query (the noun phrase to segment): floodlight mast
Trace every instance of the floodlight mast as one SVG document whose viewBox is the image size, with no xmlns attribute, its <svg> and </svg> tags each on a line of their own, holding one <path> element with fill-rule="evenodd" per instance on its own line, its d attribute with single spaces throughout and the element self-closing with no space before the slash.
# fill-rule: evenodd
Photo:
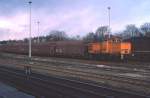
<svg viewBox="0 0 150 98">
<path fill-rule="evenodd" d="M 39 33 L 39 27 L 40 23 L 41 22 L 37 21 L 38 31 L 38 43 L 40 43 L 39 36 L 40 31 Z"/>
<path fill-rule="evenodd" d="M 31 6 L 32 2 L 31 1 L 27 2 L 29 3 L 29 58 L 31 59 L 32 54 L 31 47 L 32 49 L 31 44 L 31 40 L 32 42 L 31 35 Z"/>
<path fill-rule="evenodd" d="M 109 27 L 108 35 L 110 39 L 110 27 L 111 29 L 110 24 L 110 13 L 111 7 L 109 7 L 111 6 L 107 7 L 108 11 L 108 29 Z"/>
</svg>

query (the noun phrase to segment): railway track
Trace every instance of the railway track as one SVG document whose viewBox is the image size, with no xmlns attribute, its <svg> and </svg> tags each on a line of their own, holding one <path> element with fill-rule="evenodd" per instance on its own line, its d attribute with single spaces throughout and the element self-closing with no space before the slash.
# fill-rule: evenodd
<svg viewBox="0 0 150 98">
<path fill-rule="evenodd" d="M 55 98 L 64 98 L 68 98 L 69 95 L 69 98 L 149 98 L 148 96 L 134 93 L 126 91 L 123 91 L 119 89 L 114 89 L 101 86 L 94 85 L 89 83 L 85 83 L 80 81 L 70 79 L 66 79 L 61 77 L 50 77 L 41 75 L 36 73 L 32 73 L 29 77 L 27 81 L 26 78 L 26 76 L 23 71 L 12 68 L 2 67 L 0 67 L 0 77 L 4 79 L 10 80 L 10 82 L 13 82 L 17 84 L 24 85 L 23 87 L 27 87 L 29 89 L 27 90 L 37 91 L 36 94 L 41 94 L 42 92 L 42 96 L 44 94 L 46 98 L 49 98 L 50 94 L 49 90 L 50 91 L 53 92 L 57 94 L 57 97 L 55 95 Z M 18 81 L 15 81 L 16 80 Z"/>
<path fill-rule="evenodd" d="M 59 76 L 60 75 L 66 77 L 72 77 L 81 79 L 90 80 L 90 81 L 102 84 L 106 84 L 110 86 L 118 87 L 119 88 L 123 88 L 127 90 L 134 90 L 138 92 L 145 92 L 148 94 L 150 94 L 150 85 L 149 87 L 150 80 L 150 76 L 149 78 L 150 72 L 146 70 L 134 70 L 126 68 L 120 67 L 101 66 L 95 66 L 88 64 L 75 63 L 75 62 L 72 63 L 68 62 L 52 60 L 42 59 L 40 60 L 36 58 L 33 58 L 31 63 L 29 64 L 29 62 L 27 59 L 21 58 L 17 58 L 16 60 L 15 58 L 13 64 L 18 68 L 23 69 L 26 65 L 30 65 L 31 66 L 33 71 L 39 73 L 46 75 L 55 75 Z M 138 77 L 126 76 L 126 73 L 133 73 L 137 75 L 137 74 L 142 76 Z M 15 67 L 14 66 L 10 66 L 13 67 Z M 21 64 L 22 66 L 20 66 Z"/>
<path fill-rule="evenodd" d="M 149 82 L 150 84 L 150 79 L 148 80 L 143 80 L 143 79 L 127 77 L 123 76 L 110 73 L 102 72 L 97 73 L 97 72 L 83 70 L 79 69 L 75 69 L 69 68 L 70 69 L 63 68 L 51 67 L 50 68 L 44 67 L 46 68 L 42 67 L 33 66 L 33 71 L 40 73 L 49 75 L 53 74 L 54 75 L 58 75 L 62 74 L 60 75 L 67 77 L 71 77 L 83 79 L 92 81 L 96 81 L 98 83 L 106 84 L 112 86 L 116 87 L 114 86 L 118 85 L 120 89 L 121 88 L 131 89 L 131 88 L 135 90 L 135 89 L 137 90 L 138 88 L 139 92 L 143 91 L 141 92 L 146 92 L 150 94 L 150 90 L 149 87 L 150 89 Z"/>
<path fill-rule="evenodd" d="M 80 65 L 84 65 L 88 66 L 89 64 L 89 66 L 102 65 L 106 65 L 115 67 L 119 67 L 120 69 L 120 67 L 127 68 L 133 70 L 138 70 L 138 69 L 142 70 L 146 70 L 150 71 L 150 63 L 146 62 L 147 63 L 143 62 L 123 62 L 125 63 L 121 62 L 113 62 L 101 61 L 85 60 L 75 59 L 65 58 L 49 57 L 41 57 L 35 56 L 31 59 L 33 60 L 43 62 L 56 62 L 69 64 L 68 63 L 71 65 L 71 64 L 76 65 L 74 64 Z M 20 59 L 26 60 L 24 59 L 28 59 L 29 58 L 25 55 L 12 54 L 6 53 L 1 53 L 2 58 L 3 57 L 5 57 L 9 58 L 8 57 L 17 59 L 21 60 Z"/>
<path fill-rule="evenodd" d="M 146 92 L 148 95 L 150 92 L 150 85 L 149 87 L 150 80 L 148 80 L 136 78 L 119 75 L 117 74 L 119 73 L 113 73 L 108 71 L 100 70 L 89 70 L 89 68 L 84 69 L 84 71 L 80 66 L 79 68 L 77 67 L 68 66 L 64 67 L 64 65 L 57 65 L 60 63 L 55 64 L 51 66 L 52 65 L 46 65 L 43 63 L 32 62 L 31 67 L 33 72 L 40 73 L 46 75 L 54 75 L 68 77 L 78 78 L 86 80 L 90 80 L 90 82 L 95 82 L 99 84 L 105 84 L 111 86 L 116 87 L 116 84 L 118 88 L 126 88 L 124 89 L 133 91 L 142 92 Z M 16 64 L 12 66 L 7 65 L 7 66 L 11 67 L 15 67 L 14 66 L 20 69 L 24 69 L 24 68 L 23 64 L 22 66 L 19 65 L 23 62 L 19 63 L 14 63 Z M 25 65 L 28 64 L 27 61 Z"/>
<path fill-rule="evenodd" d="M 44 58 L 44 59 L 41 57 L 34 57 L 33 56 L 32 61 L 39 62 L 41 63 L 42 62 L 49 64 L 50 63 L 55 65 L 58 64 L 56 65 L 67 66 L 65 65 L 76 67 L 76 66 L 79 67 L 83 68 L 96 69 L 101 69 L 111 71 L 109 70 L 114 71 L 127 72 L 142 73 L 144 75 L 149 75 L 150 71 L 149 68 L 150 70 L 150 64 L 139 65 L 139 66 L 143 66 L 141 67 L 136 67 L 136 65 L 135 64 L 131 65 L 129 65 L 130 67 L 125 66 L 129 64 L 117 65 L 119 64 L 113 64 L 113 62 L 110 66 L 110 64 L 95 64 L 94 61 L 91 65 L 91 63 L 80 62 L 85 60 L 77 60 L 77 61 L 73 59 L 70 60 L 71 59 L 65 59 L 64 61 L 64 58 L 59 59 L 57 58 L 58 59 L 53 58 L 55 59 L 51 58 L 53 59 L 49 58 Z M 18 55 L 8 54 L 5 56 L 3 57 L 8 57 L 12 59 L 13 58 L 17 60 L 18 58 L 19 62 L 21 59 L 22 61 L 26 60 L 28 63 L 28 57 L 23 55 Z M 73 63 L 72 61 L 73 60 Z"/>
<path fill-rule="evenodd" d="M 105 65 L 97 65 L 93 66 L 95 65 L 84 64 L 80 64 L 76 63 L 72 64 L 73 63 L 69 64 L 71 63 L 53 61 L 43 61 L 41 62 L 40 60 L 32 60 L 32 63 L 37 66 L 39 65 L 40 67 L 42 62 L 43 64 L 42 67 L 51 67 L 55 66 L 58 67 L 62 66 L 62 68 L 65 67 L 66 69 L 71 68 L 76 68 L 80 69 L 78 68 L 85 70 L 89 70 L 89 71 L 93 70 L 95 72 L 99 72 L 99 70 L 109 71 L 114 72 L 122 73 L 122 75 L 125 73 L 127 73 L 140 74 L 142 77 L 149 76 L 150 75 L 150 71 L 139 69 L 131 69 L 123 67 L 113 67 Z M 28 63 L 29 61 L 24 62 L 24 61 L 25 60 L 20 61 L 20 60 L 17 61 L 21 63 L 23 62 L 26 64 L 30 64 Z M 135 78 L 134 76 L 133 78 Z M 146 77 L 148 78 L 150 77 Z"/>
<path fill-rule="evenodd" d="M 80 68 L 86 70 L 90 70 L 88 69 L 92 70 L 91 69 L 95 71 L 98 70 L 96 71 L 102 70 L 114 72 L 129 73 L 134 73 L 139 74 L 143 76 L 148 76 L 150 75 L 150 71 L 148 70 L 140 69 L 136 68 L 130 69 L 132 68 L 122 67 L 123 66 L 119 67 L 106 65 L 102 65 L 88 64 L 77 62 L 76 62 L 60 61 L 48 59 L 42 59 L 36 58 L 32 58 L 32 62 L 34 62 L 34 64 L 38 65 L 38 63 L 42 63 L 41 62 L 45 64 L 46 65 L 41 65 L 47 67 L 51 66 L 49 64 L 56 66 L 62 66 L 67 67 L 65 66 Z M 21 59 L 20 56 L 18 57 L 17 58 L 18 61 L 22 60 L 24 62 L 26 60 L 27 65 L 29 61 L 22 56 L 21 55 Z"/>
</svg>

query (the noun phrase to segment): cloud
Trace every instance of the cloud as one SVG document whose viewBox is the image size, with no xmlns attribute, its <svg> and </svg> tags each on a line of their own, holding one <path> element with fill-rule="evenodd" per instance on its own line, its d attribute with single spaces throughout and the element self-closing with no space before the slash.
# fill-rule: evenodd
<svg viewBox="0 0 150 98">
<path fill-rule="evenodd" d="M 73 9 L 69 10 L 62 10 L 59 12 L 52 13 L 48 13 L 48 10 L 44 10 L 43 12 L 43 10 L 39 11 L 38 16 L 41 22 L 40 24 L 41 26 L 41 31 L 49 32 L 49 31 L 54 29 L 63 30 L 67 32 L 68 34 L 73 35 L 86 35 L 83 33 L 86 33 L 90 31 L 93 31 L 97 25 L 102 24 L 103 20 L 99 21 L 97 21 L 100 16 L 100 19 L 102 15 L 101 14 L 97 14 L 93 13 L 94 11 L 95 10 L 91 7 L 86 7 L 88 8 L 80 8 L 72 10 Z M 36 13 L 33 14 L 37 15 Z"/>
<path fill-rule="evenodd" d="M 149 22 L 150 20 L 150 14 L 149 10 L 150 10 L 149 6 L 150 2 L 149 0 L 143 0 L 145 1 L 137 0 L 132 1 L 130 0 L 106 0 L 86 0 L 86 2 L 82 0 L 74 0 L 76 1 L 68 0 L 31 0 L 33 1 L 32 6 L 32 36 L 36 36 L 39 35 L 37 32 L 37 21 L 40 21 L 40 31 L 40 35 L 44 35 L 48 34 L 51 30 L 62 30 L 66 31 L 68 35 L 72 36 L 77 35 L 81 35 L 81 36 L 85 35 L 89 32 L 91 31 L 95 31 L 97 27 L 104 25 L 108 25 L 108 14 L 107 5 L 111 6 L 111 28 L 112 32 L 116 32 L 124 29 L 127 24 L 135 24 L 139 26 L 145 22 Z M 29 9 L 28 0 L 10 0 L 10 2 L 7 2 L 7 0 L 1 0 L 0 3 L 1 4 L 0 9 L 0 33 L 1 39 L 21 39 L 27 37 L 28 37 L 29 27 Z"/>
</svg>

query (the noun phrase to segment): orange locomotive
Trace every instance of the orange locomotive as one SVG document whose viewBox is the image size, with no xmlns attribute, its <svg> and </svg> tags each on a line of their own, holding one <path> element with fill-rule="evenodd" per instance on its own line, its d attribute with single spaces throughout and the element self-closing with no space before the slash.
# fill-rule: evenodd
<svg viewBox="0 0 150 98">
<path fill-rule="evenodd" d="M 124 59 L 124 56 L 131 54 L 131 43 L 129 42 L 122 42 L 121 38 L 117 37 L 111 37 L 113 38 L 109 38 L 101 42 L 90 43 L 88 46 L 88 53 L 93 56 L 99 55 L 100 56 L 118 56 L 122 59 Z"/>
</svg>

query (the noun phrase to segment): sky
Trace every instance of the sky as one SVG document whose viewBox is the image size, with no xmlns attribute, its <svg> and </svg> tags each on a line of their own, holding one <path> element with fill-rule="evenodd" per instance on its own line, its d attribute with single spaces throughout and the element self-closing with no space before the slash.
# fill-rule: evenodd
<svg viewBox="0 0 150 98">
<path fill-rule="evenodd" d="M 78 35 L 83 36 L 87 34 L 89 32 L 95 32 L 97 28 L 101 26 L 108 25 L 108 11 L 107 7 L 110 6 L 111 8 L 110 13 L 111 27 L 111 31 L 115 33 L 124 30 L 126 25 L 129 24 L 134 24 L 138 27 L 144 23 L 146 22 L 150 22 L 150 0 L 32 0 L 32 16 L 31 20 L 32 24 L 32 37 L 42 35 L 47 35 L 52 30 L 59 30 L 64 31 L 70 36 L 74 36 Z M 29 35 L 29 7 L 28 0 L 0 0 L 0 40 L 18 39 L 22 39 L 28 37 Z M 37 21 L 41 22 L 40 23 L 39 25 L 40 33 L 38 33 L 38 29 Z"/>
</svg>

